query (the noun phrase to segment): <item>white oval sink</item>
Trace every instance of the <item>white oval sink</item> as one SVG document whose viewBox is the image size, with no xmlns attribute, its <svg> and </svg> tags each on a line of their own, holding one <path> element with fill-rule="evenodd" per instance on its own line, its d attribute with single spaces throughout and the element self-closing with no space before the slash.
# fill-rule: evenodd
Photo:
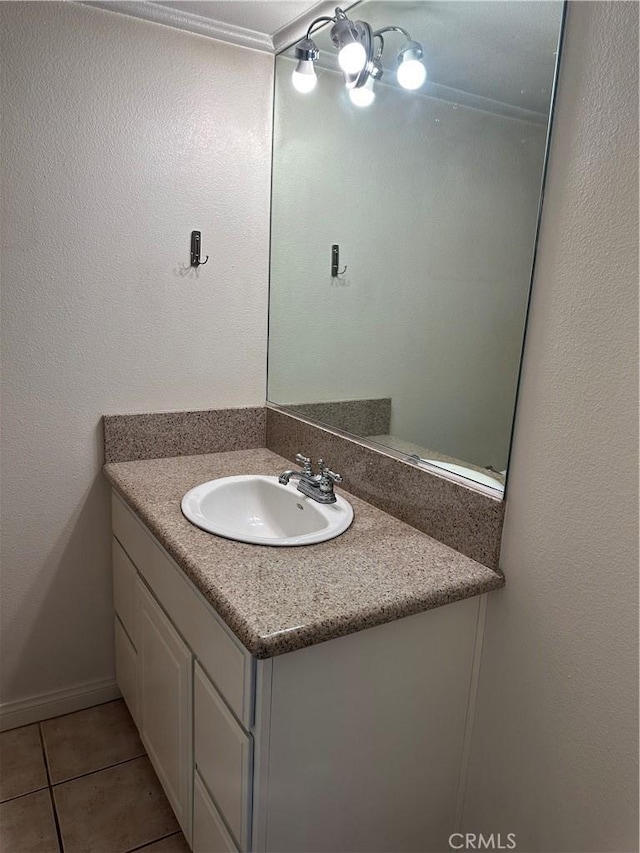
<svg viewBox="0 0 640 853">
<path fill-rule="evenodd" d="M 181 506 L 183 513 L 191 523 L 213 534 L 246 543 L 277 546 L 294 546 L 314 544 L 337 537 L 349 527 L 353 518 L 353 510 L 350 504 L 338 495 L 334 504 L 321 504 L 297 491 L 296 482 L 292 481 L 287 485 L 279 484 L 277 477 L 261 475 L 241 475 L 212 480 L 190 490 L 182 499 Z"/>
</svg>

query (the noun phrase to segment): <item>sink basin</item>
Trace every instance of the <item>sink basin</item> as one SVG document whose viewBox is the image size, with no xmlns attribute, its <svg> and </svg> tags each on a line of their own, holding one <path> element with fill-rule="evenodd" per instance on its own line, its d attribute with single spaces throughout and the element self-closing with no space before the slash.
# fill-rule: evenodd
<svg viewBox="0 0 640 853">
<path fill-rule="evenodd" d="M 183 497 L 181 505 L 183 513 L 191 523 L 213 534 L 247 543 L 276 546 L 297 546 L 318 543 L 337 537 L 349 527 L 353 518 L 353 510 L 350 504 L 338 495 L 334 504 L 320 504 L 298 492 L 294 481 L 285 486 L 279 483 L 277 477 L 262 475 L 241 475 L 212 480 L 193 488 Z"/>
</svg>

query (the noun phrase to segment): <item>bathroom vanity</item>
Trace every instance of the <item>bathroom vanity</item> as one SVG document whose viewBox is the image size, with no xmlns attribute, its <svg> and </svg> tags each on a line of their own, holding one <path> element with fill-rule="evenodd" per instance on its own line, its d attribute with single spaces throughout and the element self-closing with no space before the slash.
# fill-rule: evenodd
<svg viewBox="0 0 640 853">
<path fill-rule="evenodd" d="M 288 467 L 287 461 L 265 449 L 105 465 L 113 491 L 113 554 L 117 681 L 185 836 L 196 853 L 223 851 L 356 851 L 443 850 L 454 827 L 483 611 L 484 593 L 503 585 L 502 576 L 348 494 L 356 515 L 352 527 L 337 539 L 304 548 L 266 548 L 218 538 L 191 525 L 180 513 L 180 497 L 197 483 L 231 474 L 276 474 Z"/>
</svg>

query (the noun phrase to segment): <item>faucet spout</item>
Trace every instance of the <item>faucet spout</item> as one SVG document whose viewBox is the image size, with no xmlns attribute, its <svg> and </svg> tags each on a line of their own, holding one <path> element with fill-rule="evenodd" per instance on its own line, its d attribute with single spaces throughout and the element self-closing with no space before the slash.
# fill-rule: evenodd
<svg viewBox="0 0 640 853">
<path fill-rule="evenodd" d="M 299 479 L 303 476 L 303 472 L 292 470 L 287 470 L 280 475 L 278 479 L 279 483 L 283 485 L 287 485 L 292 478 Z"/>
</svg>

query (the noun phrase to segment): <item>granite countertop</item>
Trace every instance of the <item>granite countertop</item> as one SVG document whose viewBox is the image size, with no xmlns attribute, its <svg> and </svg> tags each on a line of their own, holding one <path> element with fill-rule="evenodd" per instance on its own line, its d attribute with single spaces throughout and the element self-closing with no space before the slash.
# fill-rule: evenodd
<svg viewBox="0 0 640 853">
<path fill-rule="evenodd" d="M 292 463 L 264 448 L 202 455 L 105 464 L 105 475 L 254 657 L 268 658 L 502 587 L 503 576 L 340 489 L 354 508 L 354 522 L 344 534 L 330 541 L 303 547 L 271 547 L 246 544 L 218 537 L 193 526 L 182 514 L 179 501 L 190 488 L 213 478 L 242 474 L 279 474 Z"/>
</svg>

